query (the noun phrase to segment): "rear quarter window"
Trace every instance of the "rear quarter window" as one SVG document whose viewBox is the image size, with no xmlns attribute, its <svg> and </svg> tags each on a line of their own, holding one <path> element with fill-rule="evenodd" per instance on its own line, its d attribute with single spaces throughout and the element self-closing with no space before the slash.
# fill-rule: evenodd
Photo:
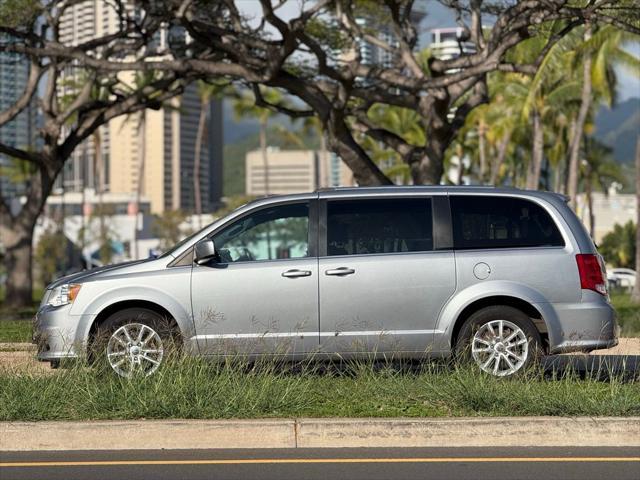
<svg viewBox="0 0 640 480">
<path fill-rule="evenodd" d="M 510 248 L 527 247 L 552 247 L 565 245 L 563 238 L 554 221 L 544 208 L 533 202 L 523 199 L 511 197 L 465 196 L 450 196 L 452 214 L 454 249 Z"/>
</svg>

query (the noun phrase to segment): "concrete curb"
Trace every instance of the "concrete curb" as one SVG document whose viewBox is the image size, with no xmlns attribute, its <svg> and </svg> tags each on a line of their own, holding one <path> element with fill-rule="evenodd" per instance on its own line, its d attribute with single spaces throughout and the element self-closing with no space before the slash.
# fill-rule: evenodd
<svg viewBox="0 0 640 480">
<path fill-rule="evenodd" d="M 36 345 L 29 343 L 0 343 L 0 351 L 4 352 L 27 351 L 36 351 Z"/>
<path fill-rule="evenodd" d="M 494 417 L 488 418 L 408 419 L 294 419 L 239 420 L 101 421 L 79 422 L 0 422 L 0 451 L 182 449 L 254 448 L 340 448 L 363 447 L 446 447 L 557 446 L 640 446 L 640 417 L 619 418 L 615 417 Z"/>
</svg>

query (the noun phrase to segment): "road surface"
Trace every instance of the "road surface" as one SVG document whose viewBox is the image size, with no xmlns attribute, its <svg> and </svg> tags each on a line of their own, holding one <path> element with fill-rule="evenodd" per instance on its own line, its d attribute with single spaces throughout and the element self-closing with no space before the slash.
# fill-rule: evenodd
<svg viewBox="0 0 640 480">
<path fill-rule="evenodd" d="M 191 479 L 226 479 L 280 480 L 297 479 L 313 480 L 439 479 L 463 480 L 502 479 L 537 480 L 541 479 L 584 480 L 597 479 L 640 480 L 640 448 L 509 448 L 493 449 L 443 448 L 373 449 L 288 449 L 165 451 L 38 452 L 0 453 L 0 478 L 4 480 L 25 479 L 41 480 L 108 479 L 146 480 Z"/>
</svg>

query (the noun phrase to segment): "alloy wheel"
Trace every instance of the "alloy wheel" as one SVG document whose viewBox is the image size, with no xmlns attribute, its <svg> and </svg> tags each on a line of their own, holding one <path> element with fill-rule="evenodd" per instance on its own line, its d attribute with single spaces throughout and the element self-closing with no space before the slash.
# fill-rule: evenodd
<svg viewBox="0 0 640 480">
<path fill-rule="evenodd" d="M 164 348 L 162 340 L 158 333 L 147 325 L 140 323 L 131 323 L 119 327 L 111 336 L 107 345 L 106 354 L 110 366 L 118 375 L 129 378 L 137 374 L 147 376 L 153 374 L 161 364 L 164 354 Z"/>
<path fill-rule="evenodd" d="M 493 320 L 481 325 L 472 339 L 472 357 L 483 371 L 499 377 L 511 375 L 521 369 L 527 360 L 529 352 L 529 341 L 524 331 L 514 323 L 506 320 Z"/>
</svg>

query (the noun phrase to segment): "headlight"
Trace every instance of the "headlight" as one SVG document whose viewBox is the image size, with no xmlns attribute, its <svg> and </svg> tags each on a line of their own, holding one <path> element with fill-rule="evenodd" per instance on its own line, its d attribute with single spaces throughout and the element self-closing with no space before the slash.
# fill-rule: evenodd
<svg viewBox="0 0 640 480">
<path fill-rule="evenodd" d="M 65 305 L 73 303 L 79 292 L 82 284 L 65 284 L 60 286 L 53 289 L 49 296 L 47 303 L 48 305 L 56 307 Z"/>
</svg>

